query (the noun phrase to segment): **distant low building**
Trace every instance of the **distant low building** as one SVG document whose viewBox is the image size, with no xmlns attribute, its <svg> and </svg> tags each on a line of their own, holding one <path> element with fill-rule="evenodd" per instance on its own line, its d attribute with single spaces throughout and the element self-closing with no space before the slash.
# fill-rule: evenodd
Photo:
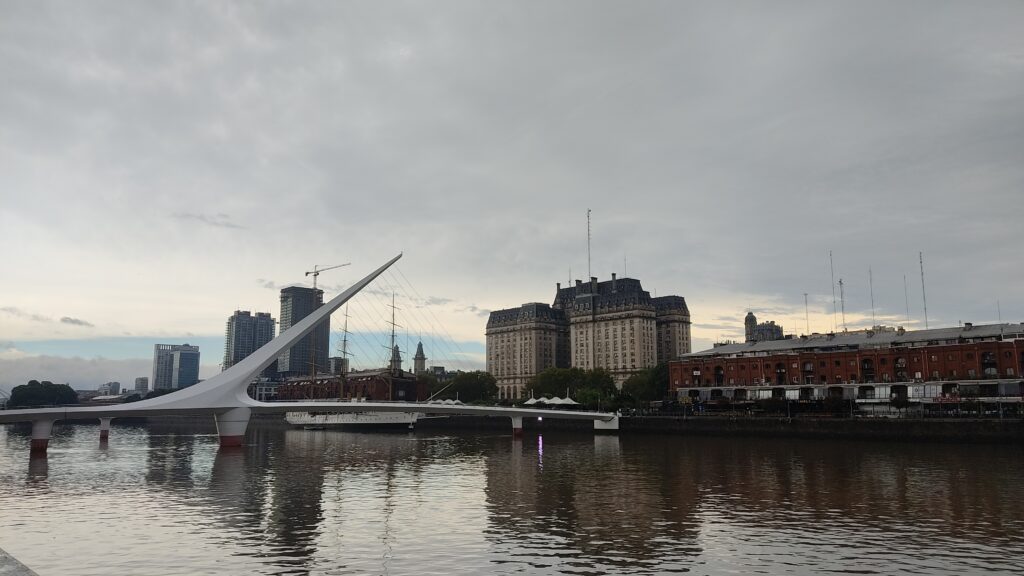
<svg viewBox="0 0 1024 576">
<path fill-rule="evenodd" d="M 756 317 L 752 312 L 748 312 L 744 321 L 746 342 L 756 342 L 780 340 L 784 338 L 783 327 L 777 324 L 773 321 L 758 323 Z"/>
</svg>

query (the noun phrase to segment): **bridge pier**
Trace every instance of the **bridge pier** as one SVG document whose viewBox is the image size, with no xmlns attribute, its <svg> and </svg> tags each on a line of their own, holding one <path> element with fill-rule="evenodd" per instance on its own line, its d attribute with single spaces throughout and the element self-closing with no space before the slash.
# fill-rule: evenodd
<svg viewBox="0 0 1024 576">
<path fill-rule="evenodd" d="M 513 438 L 521 438 L 523 435 L 523 430 L 522 417 L 513 416 L 511 417 L 512 425 Z"/>
<path fill-rule="evenodd" d="M 46 455 L 49 440 L 51 436 L 54 420 L 37 420 L 32 422 L 32 430 L 30 448 L 30 452 L 34 455 Z"/>
<path fill-rule="evenodd" d="M 111 422 L 113 418 L 100 418 L 100 435 L 99 439 L 101 444 L 107 443 L 109 436 Z"/>
<path fill-rule="evenodd" d="M 251 409 L 247 407 L 241 407 L 231 409 L 215 415 L 215 421 L 219 436 L 221 447 L 241 447 L 247 426 L 251 413 Z"/>
</svg>

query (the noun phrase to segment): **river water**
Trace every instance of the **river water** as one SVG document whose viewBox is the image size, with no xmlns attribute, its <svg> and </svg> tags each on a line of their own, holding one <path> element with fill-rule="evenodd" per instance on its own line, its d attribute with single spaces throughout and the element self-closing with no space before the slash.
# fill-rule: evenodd
<svg viewBox="0 0 1024 576">
<path fill-rule="evenodd" d="M 99 447 L 97 426 L 68 426 L 57 429 L 47 459 L 30 460 L 25 430 L 0 426 L 0 546 L 42 575 L 355 574 L 956 574 L 1024 574 L 1024 451 L 1021 447 L 660 436 L 597 436 L 567 432 L 529 433 L 521 441 L 499 432 L 346 433 L 251 425 L 245 448 L 218 451 L 216 435 L 191 433 L 188 427 L 157 425 L 113 428 L 108 446 Z"/>
</svg>

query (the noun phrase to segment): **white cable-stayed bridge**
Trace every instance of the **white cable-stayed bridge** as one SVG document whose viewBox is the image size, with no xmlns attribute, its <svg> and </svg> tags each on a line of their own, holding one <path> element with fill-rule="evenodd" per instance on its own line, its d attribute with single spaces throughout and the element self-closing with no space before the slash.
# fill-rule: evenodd
<svg viewBox="0 0 1024 576">
<path fill-rule="evenodd" d="M 165 395 L 132 403 L 107 406 L 74 406 L 5 410 L 0 412 L 0 423 L 32 422 L 31 451 L 40 455 L 47 451 L 54 423 L 61 420 L 99 419 L 101 440 L 107 437 L 112 419 L 123 417 L 142 417 L 166 415 L 213 415 L 222 447 L 241 446 L 252 413 L 275 413 L 305 410 L 347 412 L 396 412 L 453 415 L 460 414 L 510 417 L 514 436 L 521 434 L 523 418 L 538 418 L 591 420 L 597 430 L 618 430 L 617 414 L 599 412 L 482 406 L 429 404 L 416 402 L 262 402 L 249 397 L 247 389 L 254 378 L 277 359 L 279 355 L 311 332 L 320 323 L 379 277 L 401 258 L 399 254 L 327 302 L 250 355 L 221 373 L 194 385 Z M 458 344 L 449 336 L 451 348 L 446 352 L 453 357 L 458 351 Z"/>
</svg>

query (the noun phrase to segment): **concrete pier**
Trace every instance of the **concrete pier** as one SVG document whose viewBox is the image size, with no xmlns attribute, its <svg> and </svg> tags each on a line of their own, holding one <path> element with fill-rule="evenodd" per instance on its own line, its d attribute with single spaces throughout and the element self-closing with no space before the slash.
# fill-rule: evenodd
<svg viewBox="0 0 1024 576">
<path fill-rule="evenodd" d="M 511 416 L 513 437 L 516 438 L 521 438 L 523 435 L 523 428 L 522 417 L 513 416 L 512 418 Z"/>
<path fill-rule="evenodd" d="M 35 420 L 32 424 L 32 429 L 30 451 L 35 454 L 46 454 L 52 431 L 54 420 Z"/>
<path fill-rule="evenodd" d="M 251 414 L 251 409 L 247 407 L 234 408 L 215 415 L 215 421 L 217 426 L 221 447 L 238 447 L 242 445 L 245 433 Z"/>
<path fill-rule="evenodd" d="M 100 418 L 100 435 L 99 439 L 101 444 L 107 442 L 109 438 L 110 428 L 112 418 Z"/>
</svg>

